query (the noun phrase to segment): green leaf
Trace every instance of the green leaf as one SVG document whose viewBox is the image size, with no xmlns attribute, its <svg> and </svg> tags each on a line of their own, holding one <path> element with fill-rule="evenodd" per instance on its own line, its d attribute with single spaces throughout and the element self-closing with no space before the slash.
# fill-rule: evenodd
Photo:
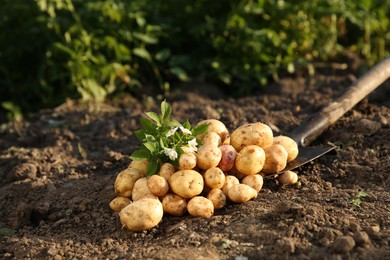
<svg viewBox="0 0 390 260">
<path fill-rule="evenodd" d="M 191 125 L 189 121 L 188 122 L 188 118 L 183 124 L 183 127 L 187 129 L 191 129 Z"/>
<path fill-rule="evenodd" d="M 161 105 L 161 109 L 162 119 L 164 123 L 170 116 L 172 112 L 172 108 L 171 107 L 166 101 L 165 99 L 164 101 L 162 101 Z"/>
<path fill-rule="evenodd" d="M 145 138 L 145 131 L 143 130 L 138 130 L 136 131 L 135 132 L 135 136 L 136 136 L 138 140 L 143 141 Z"/>
<path fill-rule="evenodd" d="M 140 149 L 135 151 L 131 154 L 130 158 L 133 160 L 140 160 L 149 159 L 151 156 L 151 154 L 149 150 L 144 149 Z"/>
<path fill-rule="evenodd" d="M 146 171 L 146 176 L 150 176 L 156 173 L 159 167 L 159 164 L 157 160 L 153 159 L 151 159 L 150 161 L 149 159 L 149 163 Z"/>
<path fill-rule="evenodd" d="M 192 130 L 192 134 L 195 136 L 205 133 L 206 133 L 206 132 L 208 128 L 208 124 L 202 124 L 198 126 L 193 129 Z"/>
<path fill-rule="evenodd" d="M 182 68 L 178 67 L 172 67 L 171 69 L 170 67 L 170 72 L 175 75 L 178 79 L 184 82 L 185 82 L 189 80 L 189 78 L 187 74 Z"/>
<path fill-rule="evenodd" d="M 156 151 L 156 147 L 155 143 L 151 142 L 146 142 L 142 144 L 150 151 L 151 155 L 152 154 Z"/>
<path fill-rule="evenodd" d="M 172 127 L 177 127 L 181 126 L 181 123 L 179 121 L 172 119 L 174 120 L 169 120 L 167 123 L 166 122 L 167 126 Z"/>
<path fill-rule="evenodd" d="M 146 115 L 150 118 L 158 124 L 156 125 L 161 125 L 161 121 L 159 117 L 156 113 L 152 112 L 145 112 Z"/>
<path fill-rule="evenodd" d="M 144 48 L 134 48 L 133 51 L 133 53 L 137 56 L 142 58 L 148 61 L 151 61 L 151 57 L 149 52 Z"/>
<path fill-rule="evenodd" d="M 16 234 L 16 230 L 8 228 L 0 228 L 0 236 L 9 236 L 14 234 L 15 232 Z"/>
<path fill-rule="evenodd" d="M 147 131 L 145 132 L 151 133 L 155 133 L 156 131 L 156 126 L 150 121 L 146 119 L 142 118 L 141 117 L 140 122 L 141 126 Z"/>
</svg>

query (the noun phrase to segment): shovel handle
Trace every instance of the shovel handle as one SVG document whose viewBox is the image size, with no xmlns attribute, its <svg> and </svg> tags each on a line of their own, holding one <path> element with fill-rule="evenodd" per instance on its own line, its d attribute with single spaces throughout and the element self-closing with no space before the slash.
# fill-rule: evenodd
<svg viewBox="0 0 390 260">
<path fill-rule="evenodd" d="M 290 137 L 294 139 L 300 146 L 307 146 L 319 136 L 342 116 L 359 102 L 380 85 L 390 77 L 390 56 L 372 68 L 357 80 L 339 97 L 331 103 L 323 108 L 318 112 L 310 117 L 299 127 L 290 134 Z"/>
</svg>

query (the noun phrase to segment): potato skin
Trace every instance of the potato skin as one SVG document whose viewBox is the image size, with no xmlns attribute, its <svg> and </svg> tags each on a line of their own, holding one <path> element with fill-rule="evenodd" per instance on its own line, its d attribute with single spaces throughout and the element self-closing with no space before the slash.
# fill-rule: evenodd
<svg viewBox="0 0 390 260">
<path fill-rule="evenodd" d="M 225 178 L 225 183 L 223 187 L 222 188 L 223 193 L 227 196 L 228 194 L 228 190 L 233 186 L 240 183 L 238 178 L 232 175 L 227 175 Z"/>
<path fill-rule="evenodd" d="M 209 168 L 204 174 L 204 180 L 207 186 L 208 186 L 211 188 L 216 188 L 221 189 L 223 186 L 225 182 L 225 175 L 223 171 L 220 168 L 216 167 L 212 167 L 214 168 Z"/>
<path fill-rule="evenodd" d="M 131 197 L 132 195 L 133 188 L 136 181 L 141 178 L 144 177 L 144 174 L 138 170 L 134 168 L 127 168 L 122 171 L 117 175 L 116 180 L 114 185 L 115 191 L 118 197 Z"/>
<path fill-rule="evenodd" d="M 196 153 L 188 152 L 183 154 L 182 154 L 179 159 L 179 169 L 182 170 L 190 170 L 196 167 L 197 163 L 197 156 L 194 154 Z"/>
<path fill-rule="evenodd" d="M 214 209 L 218 209 L 223 208 L 226 204 L 226 196 L 221 189 L 217 189 L 215 188 L 211 190 L 210 191 L 207 196 L 207 200 L 208 198 L 213 204 L 214 205 Z"/>
<path fill-rule="evenodd" d="M 162 202 L 164 212 L 173 216 L 183 216 L 187 211 L 187 203 L 186 199 L 183 198 L 176 194 L 172 194 L 170 193 L 168 194 L 167 194 L 163 197 Z"/>
<path fill-rule="evenodd" d="M 123 197 L 116 197 L 111 201 L 109 205 L 111 209 L 115 211 L 115 212 L 119 212 L 124 208 L 131 203 L 131 200 L 129 198 Z"/>
<path fill-rule="evenodd" d="M 175 173 L 176 171 L 175 166 L 173 164 L 169 163 L 164 163 L 160 168 L 158 175 L 163 177 L 164 178 L 168 181 L 169 177 Z"/>
<path fill-rule="evenodd" d="M 236 203 L 243 203 L 248 201 L 252 199 L 257 197 L 257 191 L 247 185 L 243 184 L 237 184 L 233 186 L 228 190 L 228 198 L 232 201 Z"/>
<path fill-rule="evenodd" d="M 140 231 L 150 229 L 158 225 L 162 219 L 163 215 L 163 207 L 161 202 L 157 199 L 148 198 L 144 198 L 130 204 L 120 211 L 119 215 L 122 225 L 127 227 L 130 231 Z"/>
<path fill-rule="evenodd" d="M 288 155 L 287 152 L 283 146 L 278 144 L 274 144 L 270 146 L 265 148 L 264 147 L 265 157 L 265 162 L 262 169 L 262 172 L 266 174 L 272 174 L 281 172 L 286 166 L 287 164 L 287 159 Z"/>
<path fill-rule="evenodd" d="M 212 202 L 208 199 L 202 196 L 196 196 L 189 200 L 189 201 L 187 205 L 187 209 L 190 215 L 198 217 L 210 218 L 213 215 L 214 211 L 214 206 Z"/>
<path fill-rule="evenodd" d="M 278 178 L 279 184 L 284 185 L 291 185 L 296 184 L 298 180 L 298 174 L 292 171 L 286 171 L 278 176 Z"/>
<path fill-rule="evenodd" d="M 198 150 L 197 155 L 196 153 L 197 161 L 197 165 L 200 169 L 205 170 L 209 169 L 210 168 L 218 166 L 219 162 L 220 162 L 222 157 L 222 153 L 219 147 L 211 146 L 201 146 Z"/>
<path fill-rule="evenodd" d="M 243 125 L 232 132 L 230 139 L 231 145 L 239 152 L 242 148 L 248 145 L 255 145 L 259 146 L 263 148 L 268 146 L 273 143 L 273 133 L 271 128 L 267 125 L 260 122 L 255 122 L 257 123 L 252 123 Z"/>
<path fill-rule="evenodd" d="M 288 156 L 287 158 L 287 162 L 289 162 L 293 160 L 298 156 L 299 152 L 298 144 L 291 138 L 287 136 L 280 135 L 275 137 L 274 138 L 273 144 L 279 144 L 283 146 L 287 152 Z"/>
<path fill-rule="evenodd" d="M 241 180 L 241 183 L 247 185 L 252 188 L 258 192 L 262 189 L 263 185 L 263 178 L 260 174 L 257 174 L 253 175 L 249 175 L 245 177 Z"/>
<path fill-rule="evenodd" d="M 160 196 L 164 196 L 169 190 L 169 186 L 168 182 L 164 177 L 157 175 L 151 175 L 147 180 L 147 185 L 150 192 L 154 195 L 160 197 Z"/>
<path fill-rule="evenodd" d="M 152 193 L 151 192 L 148 187 L 148 178 L 146 177 L 144 177 L 139 179 L 135 182 L 132 194 L 132 199 L 133 201 L 137 201 L 143 198 L 157 198 L 157 196 L 156 196 Z"/>
<path fill-rule="evenodd" d="M 215 132 L 208 132 L 207 131 L 201 140 L 202 145 L 207 146 L 215 146 L 217 147 L 221 145 L 221 137 Z"/>
<path fill-rule="evenodd" d="M 222 156 L 218 166 L 219 166 L 220 169 L 225 172 L 230 171 L 233 167 L 235 163 L 235 160 L 237 156 L 237 152 L 233 146 L 228 144 L 224 144 L 224 145 L 219 146 L 220 151 L 221 149 L 222 155 Z"/>
<path fill-rule="evenodd" d="M 200 135 L 196 137 L 200 139 L 198 140 L 202 140 L 205 135 L 209 132 L 213 132 L 217 133 L 220 137 L 221 138 L 221 142 L 224 142 L 227 137 L 228 137 L 229 133 L 225 125 L 225 124 L 218 120 L 214 119 L 208 119 L 206 120 L 201 121 L 196 125 L 198 126 L 203 124 L 207 124 L 208 125 L 207 132 L 201 135 Z"/>
<path fill-rule="evenodd" d="M 174 193 L 184 198 L 189 199 L 200 194 L 204 187 L 204 181 L 202 175 L 196 171 L 192 170 L 179 170 L 170 177 L 168 181 L 171 189 Z"/>
<path fill-rule="evenodd" d="M 128 168 L 133 168 L 139 170 L 143 175 L 143 177 L 146 176 L 147 166 L 148 168 L 149 162 L 148 160 L 133 160 L 130 164 Z"/>
<path fill-rule="evenodd" d="M 259 173 L 262 169 L 264 165 L 266 158 L 266 156 L 264 150 L 260 147 L 256 145 L 250 145 L 243 147 L 241 151 L 237 154 L 237 156 L 235 164 L 236 169 L 241 173 L 245 175 L 250 175 Z"/>
</svg>

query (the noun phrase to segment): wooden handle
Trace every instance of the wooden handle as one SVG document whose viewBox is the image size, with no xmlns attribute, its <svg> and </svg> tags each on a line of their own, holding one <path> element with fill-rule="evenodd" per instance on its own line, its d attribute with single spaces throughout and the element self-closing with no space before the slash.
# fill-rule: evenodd
<svg viewBox="0 0 390 260">
<path fill-rule="evenodd" d="M 342 116 L 381 84 L 390 77 L 390 57 L 382 61 L 367 72 L 350 86 L 341 96 L 312 116 L 303 124 L 291 133 L 290 137 L 294 139 L 300 146 L 306 146 L 316 139 L 319 136 Z"/>
</svg>

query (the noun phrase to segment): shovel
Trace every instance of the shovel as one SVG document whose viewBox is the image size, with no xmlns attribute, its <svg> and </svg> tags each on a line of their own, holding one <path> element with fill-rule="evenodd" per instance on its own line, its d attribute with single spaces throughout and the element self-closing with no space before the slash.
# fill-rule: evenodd
<svg viewBox="0 0 390 260">
<path fill-rule="evenodd" d="M 300 126 L 291 133 L 288 136 L 295 140 L 299 147 L 299 154 L 297 158 L 288 164 L 282 172 L 294 169 L 307 163 L 335 149 L 335 146 L 308 147 L 308 145 L 318 137 L 348 111 L 386 80 L 390 77 L 390 56 L 372 68 L 361 77 L 354 82 L 342 95 L 316 113 L 311 116 Z M 267 175 L 267 177 L 276 176 L 277 174 Z"/>
</svg>

